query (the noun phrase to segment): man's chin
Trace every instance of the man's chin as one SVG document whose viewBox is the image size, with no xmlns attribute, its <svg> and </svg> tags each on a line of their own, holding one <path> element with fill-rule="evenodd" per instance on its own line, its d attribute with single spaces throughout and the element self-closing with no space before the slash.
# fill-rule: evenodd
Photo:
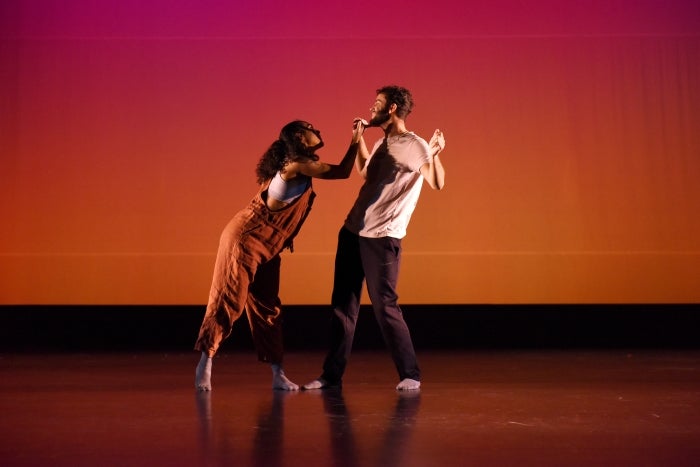
<svg viewBox="0 0 700 467">
<path fill-rule="evenodd" d="M 382 115 L 375 117 L 370 120 L 369 123 L 368 127 L 378 127 L 385 123 L 389 121 L 390 117 L 389 115 Z"/>
</svg>

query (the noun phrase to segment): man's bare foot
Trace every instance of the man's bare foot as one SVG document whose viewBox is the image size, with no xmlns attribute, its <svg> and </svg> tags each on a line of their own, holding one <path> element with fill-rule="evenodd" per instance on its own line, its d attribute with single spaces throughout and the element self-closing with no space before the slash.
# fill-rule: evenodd
<svg viewBox="0 0 700 467">
<path fill-rule="evenodd" d="M 319 378 L 312 381 L 304 385 L 303 384 L 303 389 L 306 390 L 322 389 L 328 386 L 328 383 L 323 378 L 319 377 Z"/>
<path fill-rule="evenodd" d="M 408 378 L 406 378 L 397 385 L 396 389 L 399 391 L 414 391 L 419 390 L 421 385 L 420 381 Z"/>
</svg>

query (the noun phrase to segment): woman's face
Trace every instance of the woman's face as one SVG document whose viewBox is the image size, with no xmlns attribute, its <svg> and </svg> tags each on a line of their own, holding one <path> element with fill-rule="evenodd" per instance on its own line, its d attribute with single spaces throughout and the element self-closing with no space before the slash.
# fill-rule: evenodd
<svg viewBox="0 0 700 467">
<path fill-rule="evenodd" d="M 320 135 L 320 130 L 315 129 L 312 124 L 305 124 L 303 128 L 299 132 L 301 142 L 308 148 L 313 149 L 317 149 L 323 146 L 323 142 Z"/>
</svg>

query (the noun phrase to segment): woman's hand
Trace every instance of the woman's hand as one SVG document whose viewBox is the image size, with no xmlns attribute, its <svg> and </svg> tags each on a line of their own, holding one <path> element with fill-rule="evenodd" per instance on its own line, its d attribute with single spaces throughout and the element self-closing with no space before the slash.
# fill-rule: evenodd
<svg viewBox="0 0 700 467">
<path fill-rule="evenodd" d="M 359 143 L 361 139 L 365 129 L 369 124 L 367 121 L 358 117 L 353 120 L 353 134 L 352 143 Z"/>
</svg>

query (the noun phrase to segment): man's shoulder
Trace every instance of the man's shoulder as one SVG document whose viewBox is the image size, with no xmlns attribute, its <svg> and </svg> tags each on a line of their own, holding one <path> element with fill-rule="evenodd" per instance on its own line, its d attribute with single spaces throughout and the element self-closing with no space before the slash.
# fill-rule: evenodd
<svg viewBox="0 0 700 467">
<path fill-rule="evenodd" d="M 420 141 L 426 144 L 427 144 L 427 141 L 419 135 L 412 131 L 408 131 L 406 135 L 418 141 Z"/>
<path fill-rule="evenodd" d="M 428 154 L 430 150 L 428 142 L 414 132 L 410 132 L 406 134 L 409 138 L 409 143 L 412 147 L 411 152 L 417 152 L 420 154 Z"/>
<path fill-rule="evenodd" d="M 407 135 L 412 143 L 417 144 L 426 149 L 428 149 L 429 145 L 427 141 L 423 138 L 417 134 L 411 131 L 410 130 L 407 134 Z"/>
</svg>

